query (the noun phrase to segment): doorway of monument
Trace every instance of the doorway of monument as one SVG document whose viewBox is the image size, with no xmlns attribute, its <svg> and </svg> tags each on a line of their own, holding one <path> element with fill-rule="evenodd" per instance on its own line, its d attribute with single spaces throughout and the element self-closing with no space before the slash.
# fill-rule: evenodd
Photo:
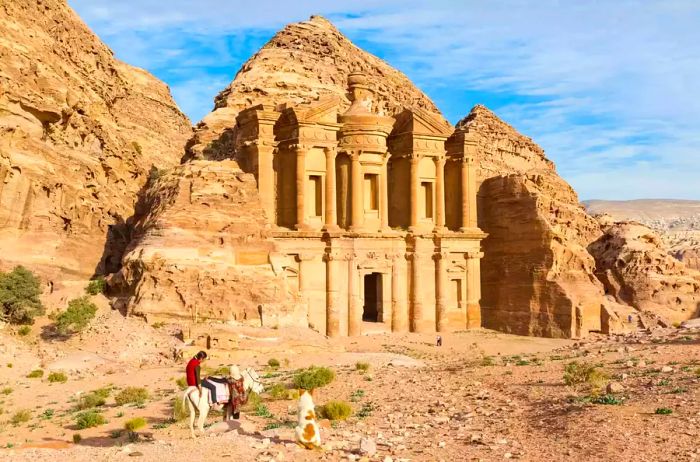
<svg viewBox="0 0 700 462">
<path fill-rule="evenodd" d="M 382 322 L 382 304 L 383 300 L 382 277 L 382 273 L 369 273 L 364 276 L 364 292 L 363 321 L 368 322 Z"/>
</svg>

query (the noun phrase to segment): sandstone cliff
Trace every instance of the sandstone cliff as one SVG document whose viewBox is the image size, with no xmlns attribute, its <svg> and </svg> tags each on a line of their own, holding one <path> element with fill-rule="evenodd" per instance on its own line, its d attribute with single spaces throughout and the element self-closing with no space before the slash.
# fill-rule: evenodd
<svg viewBox="0 0 700 462">
<path fill-rule="evenodd" d="M 233 160 L 219 162 L 195 161 L 176 167 L 151 182 L 138 205 L 133 240 L 124 257 L 121 272 L 110 277 L 110 286 L 129 295 L 124 301 L 128 313 L 144 317 L 150 322 L 160 319 L 179 319 L 188 323 L 211 319 L 246 322 L 256 325 L 274 326 L 278 324 L 307 326 L 305 306 L 296 303 L 295 294 L 288 290 L 282 274 L 270 263 L 275 244 L 266 237 L 266 226 L 253 176 L 242 172 Z"/>
<path fill-rule="evenodd" d="M 376 93 L 375 100 L 380 110 L 392 115 L 401 111 L 402 107 L 420 107 L 439 114 L 438 109 L 428 97 L 414 86 L 406 76 L 378 58 L 355 46 L 328 21 L 320 16 L 312 16 L 310 20 L 288 25 L 274 36 L 269 42 L 243 65 L 230 85 L 216 97 L 214 110 L 197 125 L 194 136 L 188 144 L 187 158 L 219 159 L 233 156 L 233 132 L 238 112 L 245 108 L 264 103 L 274 105 L 288 103 L 293 105 L 317 100 L 322 95 L 338 95 L 346 106 L 351 105 L 347 97 L 347 76 L 354 71 L 361 71 L 367 74 L 369 82 Z"/>
<path fill-rule="evenodd" d="M 677 322 L 700 316 L 700 272 L 689 268 L 684 264 L 671 256 L 659 235 L 647 226 L 634 222 L 613 222 L 602 219 L 604 234 L 589 246 L 590 251 L 596 258 L 596 273 L 605 285 L 606 292 L 612 295 L 620 302 L 634 306 L 638 310 L 651 312 L 660 315 L 672 322 Z"/>
<path fill-rule="evenodd" d="M 133 204 L 152 166 L 163 167 L 175 165 L 191 132 L 190 123 L 173 102 L 167 86 L 144 71 L 115 60 L 111 51 L 91 32 L 62 0 L 15 0 L 0 2 L 0 245 L 3 265 L 23 264 L 50 277 L 88 277 L 96 271 L 115 269 L 119 262 L 120 248 L 128 240 L 123 223 L 133 212 Z M 111 229 L 110 242 L 104 246 Z"/>
</svg>

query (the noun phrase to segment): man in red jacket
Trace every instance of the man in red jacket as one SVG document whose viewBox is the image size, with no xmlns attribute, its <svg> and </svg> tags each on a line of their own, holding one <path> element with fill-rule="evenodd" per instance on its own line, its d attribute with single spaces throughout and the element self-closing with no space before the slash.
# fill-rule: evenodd
<svg viewBox="0 0 700 462">
<path fill-rule="evenodd" d="M 207 353 L 203 351 L 200 351 L 189 361 L 186 367 L 186 377 L 188 386 L 196 386 L 198 390 L 201 397 L 202 389 L 200 371 L 200 367 L 201 363 L 205 361 L 207 357 Z"/>
</svg>

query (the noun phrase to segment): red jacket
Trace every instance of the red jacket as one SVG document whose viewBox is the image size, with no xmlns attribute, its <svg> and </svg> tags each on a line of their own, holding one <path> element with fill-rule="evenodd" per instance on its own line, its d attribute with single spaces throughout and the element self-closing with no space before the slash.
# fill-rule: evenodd
<svg viewBox="0 0 700 462">
<path fill-rule="evenodd" d="M 187 363 L 186 370 L 187 386 L 200 386 L 200 360 L 193 358 Z"/>
</svg>

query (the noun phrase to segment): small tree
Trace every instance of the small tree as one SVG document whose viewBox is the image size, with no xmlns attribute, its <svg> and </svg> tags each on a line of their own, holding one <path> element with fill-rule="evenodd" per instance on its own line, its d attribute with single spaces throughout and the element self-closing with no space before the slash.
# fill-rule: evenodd
<svg viewBox="0 0 700 462">
<path fill-rule="evenodd" d="M 104 292 L 106 288 L 106 280 L 101 276 L 97 277 L 97 278 L 90 281 L 89 282 L 85 289 L 88 294 L 92 295 L 96 295 Z"/>
<path fill-rule="evenodd" d="M 44 308 L 39 298 L 41 293 L 40 286 L 40 281 L 32 272 L 21 266 L 17 266 L 11 272 L 7 273 L 0 272 L 0 318 L 9 322 L 17 324 L 32 324 L 35 317 L 44 314 Z"/>
<path fill-rule="evenodd" d="M 73 334 L 84 329 L 94 317 L 98 307 L 88 299 L 89 298 L 85 296 L 76 299 L 70 300 L 68 304 L 68 308 L 56 317 L 56 327 L 58 332 L 63 335 Z"/>
</svg>

